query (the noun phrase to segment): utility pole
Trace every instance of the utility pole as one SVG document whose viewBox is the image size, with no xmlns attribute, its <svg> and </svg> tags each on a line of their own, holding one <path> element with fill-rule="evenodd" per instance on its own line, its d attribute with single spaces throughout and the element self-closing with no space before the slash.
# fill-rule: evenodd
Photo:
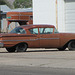
<svg viewBox="0 0 75 75">
<path fill-rule="evenodd" d="M 57 0 L 56 1 L 56 27 L 58 30 L 58 5 Z"/>
</svg>

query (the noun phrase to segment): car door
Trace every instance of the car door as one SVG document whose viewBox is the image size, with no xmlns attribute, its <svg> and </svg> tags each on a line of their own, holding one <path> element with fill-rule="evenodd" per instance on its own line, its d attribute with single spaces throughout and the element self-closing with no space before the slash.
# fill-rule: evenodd
<svg viewBox="0 0 75 75">
<path fill-rule="evenodd" d="M 47 48 L 59 47 L 59 34 L 55 34 L 53 33 L 54 29 L 55 28 L 39 28 L 40 36 L 40 47 Z"/>
<path fill-rule="evenodd" d="M 29 46 L 30 47 L 35 48 L 39 48 L 40 46 L 39 41 L 39 37 L 38 28 L 31 28 L 30 30 L 29 28 L 30 35 L 31 37 L 27 38 L 31 40 L 29 42 L 28 40 Z"/>
</svg>

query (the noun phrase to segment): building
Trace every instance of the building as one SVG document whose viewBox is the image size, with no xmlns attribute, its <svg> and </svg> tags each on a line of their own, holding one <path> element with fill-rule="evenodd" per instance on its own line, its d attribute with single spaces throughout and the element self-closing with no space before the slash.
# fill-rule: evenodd
<svg viewBox="0 0 75 75">
<path fill-rule="evenodd" d="M 17 26 L 18 25 L 22 25 L 33 24 L 33 12 L 32 8 L 18 8 L 20 9 L 16 9 L 9 11 L 11 12 L 7 12 L 7 18 L 8 26 L 7 24 L 8 28 L 9 28 L 9 27 L 11 23 L 16 23 L 14 25 L 16 26 L 11 25 L 13 27 Z"/>
<path fill-rule="evenodd" d="M 59 32 L 71 32 L 75 33 L 75 0 L 33 0 L 33 23 L 36 24 L 48 24 L 55 25 Z"/>
<path fill-rule="evenodd" d="M 5 32 L 6 31 L 7 23 L 6 17 L 6 13 L 11 10 L 7 5 L 0 5 L 0 32 L 4 31 Z"/>
<path fill-rule="evenodd" d="M 24 25 L 28 24 L 26 23 L 33 24 L 33 9 L 31 8 L 21 8 L 15 9 L 11 9 L 7 6 L 5 5 L 0 5 L 0 32 L 6 32 L 7 30 L 11 31 L 14 27 L 15 29 L 15 26 Z"/>
<path fill-rule="evenodd" d="M 17 22 L 21 25 L 25 25 L 28 21 L 30 23 L 28 24 L 33 24 L 33 12 L 32 8 L 18 8 L 20 9 L 16 9 L 9 11 L 11 12 L 7 12 L 7 21 L 10 22 Z"/>
</svg>

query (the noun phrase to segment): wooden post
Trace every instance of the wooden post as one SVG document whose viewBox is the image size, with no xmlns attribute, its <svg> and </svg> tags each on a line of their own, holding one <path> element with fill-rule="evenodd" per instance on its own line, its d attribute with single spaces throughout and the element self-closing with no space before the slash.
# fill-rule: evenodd
<svg viewBox="0 0 75 75">
<path fill-rule="evenodd" d="M 56 1 L 56 27 L 58 30 L 58 6 L 57 8 L 58 4 L 57 6 L 57 0 Z"/>
</svg>

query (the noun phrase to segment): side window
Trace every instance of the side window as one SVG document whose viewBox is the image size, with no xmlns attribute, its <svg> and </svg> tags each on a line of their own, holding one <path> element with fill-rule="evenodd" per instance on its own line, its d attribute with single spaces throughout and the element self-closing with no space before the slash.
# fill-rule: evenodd
<svg viewBox="0 0 75 75">
<path fill-rule="evenodd" d="M 53 28 L 39 28 L 40 34 L 52 34 L 53 32 Z"/>
<path fill-rule="evenodd" d="M 40 34 L 44 34 L 44 28 L 39 28 L 39 30 Z"/>
<path fill-rule="evenodd" d="M 38 28 L 32 28 L 34 29 L 29 29 L 30 33 L 33 34 L 38 34 Z"/>
</svg>

